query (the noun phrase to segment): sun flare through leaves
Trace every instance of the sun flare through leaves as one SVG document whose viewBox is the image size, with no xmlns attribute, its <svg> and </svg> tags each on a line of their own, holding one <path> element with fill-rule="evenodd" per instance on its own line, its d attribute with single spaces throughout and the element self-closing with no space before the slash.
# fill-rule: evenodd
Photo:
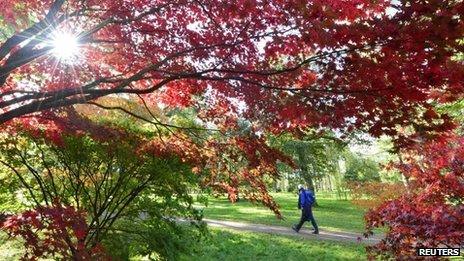
<svg viewBox="0 0 464 261">
<path fill-rule="evenodd" d="M 51 44 L 52 48 L 52 52 L 53 56 L 57 58 L 60 62 L 70 64 L 76 63 L 80 52 L 79 41 L 78 37 L 68 32 L 56 31 L 52 36 Z"/>
</svg>

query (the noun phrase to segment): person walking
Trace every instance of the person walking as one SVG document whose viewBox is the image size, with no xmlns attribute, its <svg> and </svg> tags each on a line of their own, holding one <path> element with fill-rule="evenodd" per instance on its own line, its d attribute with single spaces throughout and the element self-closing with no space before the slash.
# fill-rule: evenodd
<svg viewBox="0 0 464 261">
<path fill-rule="evenodd" d="M 292 228 L 295 232 L 299 232 L 305 221 L 310 221 L 314 229 L 313 235 L 314 234 L 319 234 L 319 232 L 318 227 L 313 215 L 312 210 L 312 206 L 315 202 L 315 198 L 314 194 L 311 190 L 307 189 L 305 189 L 303 185 L 299 185 L 298 188 L 299 193 L 298 204 L 298 209 L 301 209 L 302 211 L 300 222 L 292 227 Z"/>
</svg>

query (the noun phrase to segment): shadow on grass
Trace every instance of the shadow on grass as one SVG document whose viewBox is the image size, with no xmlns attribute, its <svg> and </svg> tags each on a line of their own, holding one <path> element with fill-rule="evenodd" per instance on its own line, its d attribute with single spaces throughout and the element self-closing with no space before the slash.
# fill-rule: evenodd
<svg viewBox="0 0 464 261">
<path fill-rule="evenodd" d="M 365 251 L 363 246 L 354 244 L 326 242 L 320 241 L 295 238 L 291 238 L 283 236 L 271 235 L 255 234 L 247 232 L 240 232 L 225 230 L 211 229 L 212 236 L 199 242 L 194 246 L 194 250 L 188 255 L 184 255 L 181 260 L 358 260 L 365 259 Z"/>
<path fill-rule="evenodd" d="M 297 222 L 300 216 L 300 212 L 297 208 L 297 195 L 289 193 L 277 193 L 273 195 L 285 220 L 280 220 L 276 218 L 275 214 L 265 207 L 242 200 L 236 203 L 230 203 L 225 197 L 217 198 L 210 198 L 208 207 L 204 209 L 205 218 L 224 220 L 228 220 L 271 225 L 290 226 Z M 321 228 L 326 228 L 332 230 L 356 232 L 363 232 L 364 228 L 364 224 L 363 217 L 365 210 L 355 206 L 349 201 L 340 200 L 325 198 L 318 198 L 320 206 L 313 209 L 316 220 Z"/>
</svg>

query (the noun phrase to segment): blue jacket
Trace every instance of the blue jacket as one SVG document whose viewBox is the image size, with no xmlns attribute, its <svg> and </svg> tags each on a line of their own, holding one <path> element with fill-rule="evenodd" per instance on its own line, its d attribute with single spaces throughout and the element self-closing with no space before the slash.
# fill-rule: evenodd
<svg viewBox="0 0 464 261">
<path fill-rule="evenodd" d="M 312 206 L 312 205 L 315 201 L 315 197 L 313 192 L 310 190 L 303 190 L 299 192 L 298 207 L 299 209 Z"/>
</svg>

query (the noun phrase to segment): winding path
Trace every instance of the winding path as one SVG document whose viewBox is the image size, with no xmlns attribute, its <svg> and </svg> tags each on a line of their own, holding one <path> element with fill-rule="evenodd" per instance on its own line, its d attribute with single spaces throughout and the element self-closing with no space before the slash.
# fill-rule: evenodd
<svg viewBox="0 0 464 261">
<path fill-rule="evenodd" d="M 311 234 L 311 231 L 303 227 L 298 234 L 289 227 L 265 225 L 261 224 L 243 223 L 244 222 L 228 221 L 207 219 L 203 219 L 210 227 L 225 228 L 236 230 L 272 234 L 290 236 L 301 237 L 309 239 L 320 240 L 343 241 L 343 242 L 360 243 L 370 245 L 377 243 L 382 239 L 377 235 L 372 236 L 368 238 L 364 238 L 361 233 L 348 232 L 332 231 L 321 229 L 320 230 L 318 235 Z"/>
</svg>

